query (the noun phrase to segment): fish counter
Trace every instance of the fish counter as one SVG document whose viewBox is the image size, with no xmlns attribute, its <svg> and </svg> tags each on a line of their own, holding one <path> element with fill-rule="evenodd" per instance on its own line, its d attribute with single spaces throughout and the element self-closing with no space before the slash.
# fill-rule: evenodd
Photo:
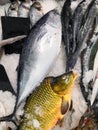
<svg viewBox="0 0 98 130">
<path fill-rule="evenodd" d="M 98 80 L 98 0 L 46 0 L 12 0 L 5 4 L 1 0 L 0 13 L 0 22 L 1 20 L 0 29 L 0 97 L 0 130 L 51 130 L 49 129 L 58 130 L 71 130 L 80 129 L 82 130 L 87 129 L 94 130 L 98 129 L 97 122 L 98 124 L 98 90 L 97 86 Z"/>
</svg>

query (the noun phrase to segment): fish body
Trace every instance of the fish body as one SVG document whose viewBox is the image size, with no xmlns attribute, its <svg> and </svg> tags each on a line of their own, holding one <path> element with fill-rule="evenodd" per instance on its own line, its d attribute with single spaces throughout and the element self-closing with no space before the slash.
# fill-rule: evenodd
<svg viewBox="0 0 98 130">
<path fill-rule="evenodd" d="M 50 1 L 42 0 L 39 0 L 35 1 L 32 5 L 30 9 L 30 13 L 29 14 L 30 18 L 31 26 L 35 26 L 34 25 L 40 18 L 51 10 L 55 9 L 59 9 L 58 10 L 60 13 L 60 9 L 58 7 L 60 6 L 59 3 L 54 0 L 48 0 Z"/>
<path fill-rule="evenodd" d="M 51 77 L 46 78 L 33 92 L 29 97 L 27 100 L 24 110 L 24 115 L 22 123 L 20 125 L 19 130 L 48 130 L 52 128 L 57 122 L 59 120 L 63 118 L 65 113 L 67 112 L 70 106 L 71 96 L 72 89 L 76 75 L 72 72 L 67 73 L 69 74 L 64 74 L 55 78 Z"/>
<path fill-rule="evenodd" d="M 93 104 L 95 99 L 98 92 L 97 86 L 96 83 L 93 82 L 97 81 L 96 78 L 97 73 L 98 69 L 98 23 L 96 18 L 95 25 L 92 37 L 91 38 L 89 42 L 88 40 L 88 45 L 83 51 L 81 54 L 81 61 L 82 67 L 81 65 L 82 72 L 81 85 L 81 89 L 86 101 L 88 102 L 89 100 L 91 106 Z"/>
<path fill-rule="evenodd" d="M 7 16 L 16 17 L 18 16 L 18 12 L 19 2 L 18 0 L 14 1 L 13 1 L 9 7 L 7 12 Z"/>
<path fill-rule="evenodd" d="M 28 0 L 24 2 L 21 2 L 20 6 L 19 4 L 18 13 L 18 17 L 25 17 L 23 18 L 29 17 L 29 12 L 31 4 L 32 6 L 32 1 L 30 0 Z"/>
<path fill-rule="evenodd" d="M 57 10 L 53 10 L 51 11 L 45 15 L 43 17 L 32 29 L 30 34 L 29 35 L 25 44 L 24 45 L 22 53 L 20 57 L 19 69 L 18 76 L 18 94 L 19 92 L 18 99 L 18 104 L 28 96 L 36 87 L 45 77 L 49 71 L 53 63 L 57 57 L 59 53 L 60 49 L 61 41 L 61 27 L 60 16 Z"/>
<path fill-rule="evenodd" d="M 33 3 L 30 9 L 30 14 L 29 12 L 31 25 L 32 26 L 36 25 L 35 24 L 44 14 L 42 10 L 42 7 L 40 3 L 38 2 L 34 2 L 34 5 Z"/>
<path fill-rule="evenodd" d="M 62 9 L 61 15 L 62 27 L 63 40 L 65 45 L 65 49 L 67 58 L 66 67 L 66 71 L 73 69 L 77 61 L 78 57 L 83 49 L 84 49 L 84 44 L 85 42 L 88 38 L 91 31 L 91 29 L 94 24 L 94 19 L 96 14 L 95 1 L 96 0 L 91 0 L 90 3 L 84 4 L 85 2 L 85 0 L 82 0 L 78 5 L 74 11 L 74 12 L 72 11 L 71 6 L 71 0 L 66 0 Z M 84 10 L 84 5 L 85 5 L 85 9 Z"/>
</svg>

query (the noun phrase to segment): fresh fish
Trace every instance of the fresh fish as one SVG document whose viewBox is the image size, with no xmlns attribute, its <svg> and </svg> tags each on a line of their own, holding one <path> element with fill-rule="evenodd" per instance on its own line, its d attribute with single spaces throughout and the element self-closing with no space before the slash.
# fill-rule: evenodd
<svg viewBox="0 0 98 130">
<path fill-rule="evenodd" d="M 96 58 L 98 54 L 98 24 L 96 20 L 96 27 L 94 28 L 93 35 L 89 42 L 88 41 L 88 46 L 83 51 L 81 54 L 81 61 L 82 67 L 81 65 L 82 69 L 81 67 L 82 73 L 81 82 L 81 86 L 82 92 L 86 100 L 86 101 L 90 103 L 90 105 L 92 105 L 95 99 L 97 92 L 98 92 L 96 84 L 94 86 L 95 79 L 97 74 L 98 68 L 98 60 Z M 87 77 L 88 75 L 89 73 L 89 77 Z"/>
<path fill-rule="evenodd" d="M 60 11 L 60 5 L 58 5 L 65 2 L 60 2 L 62 1 L 58 2 L 55 0 L 48 0 L 50 1 L 42 0 L 36 0 L 32 5 L 30 9 L 30 15 L 29 13 L 30 16 L 31 26 L 35 26 L 33 25 L 44 15 L 51 10 L 56 9 L 58 9 L 59 13 Z"/>
<path fill-rule="evenodd" d="M 39 130 L 37 129 L 44 130 L 48 130 L 52 128 L 57 122 L 57 121 L 62 119 L 69 108 L 71 103 L 71 95 L 74 82 L 74 81 L 76 78 L 76 74 L 72 73 L 74 72 L 70 72 L 66 74 L 63 74 L 63 75 L 53 78 L 55 77 L 49 77 L 44 80 L 32 93 L 27 100 L 24 110 L 24 116 L 21 124 L 20 125 L 19 130 Z"/>
<path fill-rule="evenodd" d="M 34 2 L 34 5 L 33 3 L 30 9 L 30 15 L 29 13 L 30 17 L 31 26 L 34 26 L 35 24 L 44 14 L 43 9 L 42 11 L 42 7 L 40 3 L 41 2 Z"/>
<path fill-rule="evenodd" d="M 90 32 L 94 22 L 94 18 L 96 13 L 95 2 L 95 0 L 92 0 L 84 11 L 83 6 L 85 5 L 83 5 L 85 0 L 82 0 L 77 7 L 73 13 L 70 6 L 71 6 L 71 0 L 66 0 L 63 7 L 61 14 L 62 28 L 63 39 L 65 46 L 66 53 L 67 59 L 66 67 L 66 71 L 70 71 L 69 70 L 74 68 L 75 65 L 79 55 L 80 55 L 80 53 L 83 47 L 83 43 L 85 43 L 86 38 L 87 40 L 88 35 Z"/>
<path fill-rule="evenodd" d="M 17 0 L 13 1 L 9 7 L 7 12 L 7 16 L 16 17 L 18 16 L 18 12 L 19 2 L 20 1 Z"/>
<path fill-rule="evenodd" d="M 27 95 L 28 97 L 29 95 L 45 77 L 48 73 L 59 53 L 61 44 L 61 24 L 60 15 L 57 10 L 53 10 L 51 11 L 42 17 L 39 21 L 32 29 L 25 43 L 24 44 L 21 56 L 20 55 L 20 60 L 18 70 L 18 86 L 16 103 L 15 107 L 14 112 L 13 114 L 8 116 L 9 117 L 4 117 L 0 118 L 0 121 L 6 121 L 4 120 L 11 121 L 12 121 L 12 117 L 16 115 L 14 115 L 15 113 L 17 108 L 22 101 L 26 99 Z"/>
<path fill-rule="evenodd" d="M 20 6 L 19 4 L 18 13 L 18 17 L 25 17 L 23 18 L 28 17 L 29 17 L 29 12 L 31 4 L 32 6 L 32 1 L 30 0 L 26 0 L 23 2 L 21 2 Z"/>
<path fill-rule="evenodd" d="M 48 13 L 32 28 L 31 32 L 28 37 L 26 42 L 24 45 L 22 53 L 20 59 L 19 69 L 18 80 L 19 95 L 18 96 L 18 104 L 31 93 L 31 91 L 35 89 L 36 85 L 42 81 L 45 77 L 49 71 L 54 61 L 58 55 L 60 50 L 61 40 L 61 25 L 60 16 L 56 10 L 53 10 Z M 59 22 L 56 22 L 57 21 Z"/>
</svg>

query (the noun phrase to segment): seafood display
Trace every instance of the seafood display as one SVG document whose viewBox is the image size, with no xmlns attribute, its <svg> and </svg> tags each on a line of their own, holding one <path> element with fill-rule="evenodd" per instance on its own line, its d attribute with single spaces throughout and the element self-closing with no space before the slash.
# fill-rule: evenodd
<svg viewBox="0 0 98 130">
<path fill-rule="evenodd" d="M 8 122 L 12 121 L 16 126 L 18 130 L 46 130 L 51 129 L 58 124 L 59 126 L 63 128 L 64 120 L 62 119 L 67 117 L 64 115 L 70 111 L 74 111 L 73 104 L 71 104 L 72 96 L 72 92 L 76 77 L 75 70 L 76 65 L 78 60 L 80 60 L 80 68 L 78 78 L 78 83 L 80 86 L 80 90 L 84 98 L 88 108 L 86 112 L 83 114 L 83 118 L 81 118 L 79 126 L 75 129 L 84 129 L 90 127 L 87 123 L 89 119 L 96 126 L 93 128 L 97 128 L 98 118 L 98 55 L 98 0 L 61 0 L 60 1 L 56 0 L 44 1 L 46 0 L 13 0 L 8 9 L 5 13 L 5 17 L 12 17 L 29 18 L 30 22 L 30 31 L 27 35 L 22 35 L 14 37 L 4 40 L 0 41 L 0 52 L 3 51 L 2 47 L 8 44 L 12 44 L 16 41 L 26 38 L 23 44 L 17 69 L 17 85 L 16 100 L 14 109 L 10 115 L 2 117 L 0 117 L 0 122 L 8 121 Z M 64 57 L 66 61 L 66 65 L 64 67 L 65 70 L 62 75 L 52 76 L 47 77 L 58 57 L 63 43 L 64 43 L 65 54 Z M 23 114 L 17 119 L 17 112 L 22 103 L 25 104 L 23 108 Z M 2 59 L 3 52 L 0 57 Z"/>
</svg>

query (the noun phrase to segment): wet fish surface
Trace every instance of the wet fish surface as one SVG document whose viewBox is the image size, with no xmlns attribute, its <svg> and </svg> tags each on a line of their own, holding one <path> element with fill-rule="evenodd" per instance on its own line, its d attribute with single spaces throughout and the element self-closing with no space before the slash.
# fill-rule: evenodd
<svg viewBox="0 0 98 130">
<path fill-rule="evenodd" d="M 42 10 L 42 7 L 40 3 L 38 2 L 34 2 L 31 7 L 30 10 L 30 14 L 29 12 L 31 25 L 32 26 L 36 25 L 35 24 L 44 14 Z"/>
<path fill-rule="evenodd" d="M 60 50 L 61 40 L 61 25 L 60 16 L 56 10 L 53 10 L 51 11 L 45 15 L 44 16 L 32 29 L 29 35 L 25 44 L 24 45 L 22 53 L 20 57 L 19 69 L 18 76 L 18 93 L 19 91 L 18 100 L 18 104 L 23 100 L 30 94 L 32 90 L 34 90 L 39 83 L 43 80 L 49 71 L 49 69 L 50 69 Z"/>
<path fill-rule="evenodd" d="M 57 10 L 52 10 L 42 17 L 38 22 L 31 30 L 30 34 L 28 36 L 26 41 L 23 45 L 22 53 L 20 56 L 18 71 L 17 92 L 16 102 L 14 110 L 12 114 L 8 116 L 0 118 L 0 121 L 11 121 L 17 125 L 15 115 L 18 108 L 21 102 L 25 100 L 29 95 L 46 76 L 49 72 L 51 68 L 59 53 L 61 44 L 61 24 L 60 15 Z"/>
<path fill-rule="evenodd" d="M 20 3 L 18 10 L 17 14 L 18 12 L 18 17 L 25 17 L 23 18 L 29 17 L 29 12 L 31 4 L 32 6 L 32 1 L 30 0 L 25 0 L 25 1 Z"/>
<path fill-rule="evenodd" d="M 37 129 L 46 130 L 51 129 L 57 122 L 57 121 L 62 119 L 69 108 L 71 103 L 71 94 L 74 82 L 74 81 L 76 78 L 76 74 L 72 72 L 69 72 L 69 73 L 61 75 L 62 76 L 54 77 L 49 77 L 44 80 L 33 92 L 29 97 L 27 100 L 26 104 L 24 110 L 25 108 L 24 116 L 22 122 L 21 124 L 20 122 L 20 126 L 18 130 L 39 130 Z"/>
<path fill-rule="evenodd" d="M 68 71 L 74 68 L 75 65 L 77 61 L 79 54 L 80 56 L 81 50 L 82 50 L 85 43 L 85 41 L 88 37 L 92 27 L 94 23 L 94 19 L 96 14 L 95 1 L 96 0 L 91 0 L 89 4 L 88 3 L 86 9 L 83 9 L 85 1 L 86 0 L 82 0 L 76 8 L 74 12 L 72 12 L 71 7 L 71 0 L 66 0 L 62 9 L 61 15 L 62 27 L 63 40 L 65 45 L 65 49 L 67 57 L 66 70 L 67 71 Z"/>
<path fill-rule="evenodd" d="M 18 0 L 14 1 L 13 1 L 8 9 L 7 14 L 7 16 L 16 17 L 18 16 L 18 12 L 19 2 Z"/>
</svg>

